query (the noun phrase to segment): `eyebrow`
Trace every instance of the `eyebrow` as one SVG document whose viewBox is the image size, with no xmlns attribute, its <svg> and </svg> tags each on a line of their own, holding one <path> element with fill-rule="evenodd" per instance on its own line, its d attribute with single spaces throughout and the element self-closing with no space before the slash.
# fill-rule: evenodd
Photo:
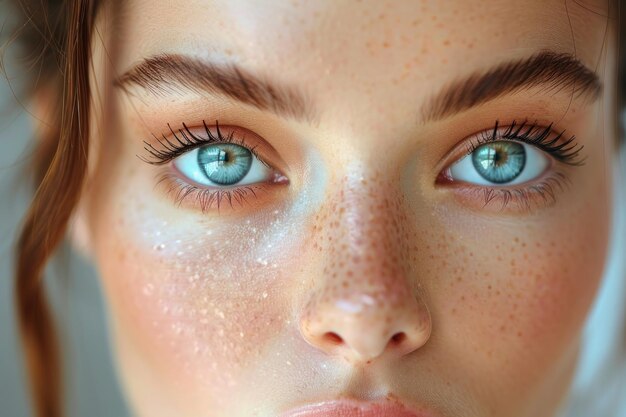
<svg viewBox="0 0 626 417">
<path fill-rule="evenodd" d="M 511 94 L 526 89 L 537 87 L 543 88 L 548 92 L 571 91 L 572 97 L 577 96 L 588 95 L 595 100 L 599 97 L 602 91 L 602 84 L 597 75 L 583 64 L 571 54 L 548 51 L 541 51 L 527 58 L 503 63 L 482 73 L 475 73 L 465 78 L 453 82 L 429 99 L 422 108 L 422 119 L 427 122 L 443 119 L 507 94 Z"/>
<path fill-rule="evenodd" d="M 304 92 L 290 86 L 279 84 L 252 74 L 234 63 L 220 65 L 189 56 L 174 54 L 162 54 L 143 60 L 115 80 L 113 84 L 132 94 L 130 86 L 137 86 L 156 96 L 162 96 L 168 93 L 176 93 L 182 87 L 198 93 L 207 92 L 211 94 L 224 96 L 252 106 L 264 111 L 269 111 L 279 115 L 301 120 L 312 121 L 316 118 L 311 104 Z"/>
<path fill-rule="evenodd" d="M 184 55 L 172 54 L 161 54 L 144 60 L 115 80 L 114 84 L 131 94 L 130 86 L 137 86 L 156 96 L 174 93 L 182 87 L 193 91 L 225 96 L 235 100 L 276 114 L 310 122 L 317 118 L 313 107 L 304 92 L 292 86 L 282 85 L 255 75 L 233 63 L 220 65 Z M 500 64 L 484 72 L 477 72 L 463 79 L 454 81 L 426 101 L 421 110 L 423 122 L 440 120 L 502 96 L 535 87 L 542 87 L 546 91 L 557 92 L 569 88 L 574 96 L 588 95 L 594 99 L 600 96 L 603 87 L 597 75 L 571 54 L 542 51 L 527 58 Z"/>
</svg>

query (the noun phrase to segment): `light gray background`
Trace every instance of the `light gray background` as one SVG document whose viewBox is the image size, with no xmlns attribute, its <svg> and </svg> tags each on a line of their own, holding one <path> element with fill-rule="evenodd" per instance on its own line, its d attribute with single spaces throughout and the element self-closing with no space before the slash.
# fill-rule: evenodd
<svg viewBox="0 0 626 417">
<path fill-rule="evenodd" d="M 68 407 L 71 416 L 120 417 L 127 415 L 117 388 L 107 343 L 103 309 L 96 277 L 93 270 L 76 256 L 64 256 L 70 259 L 67 266 L 53 268 L 47 279 L 60 283 L 54 291 L 63 327 L 60 331 L 65 345 L 63 349 L 66 356 L 68 379 Z M 0 127 L 0 417 L 25 417 L 30 415 L 25 390 L 25 383 L 14 319 L 12 292 L 12 261 L 13 245 L 16 228 L 25 209 L 27 199 L 30 193 L 25 184 L 25 176 L 19 171 L 28 167 L 27 151 L 30 145 L 31 132 L 28 119 L 21 110 L 7 113 L 7 98 L 12 97 L 4 81 L 0 87 L 1 104 Z"/>
<path fill-rule="evenodd" d="M 64 327 L 60 329 L 65 345 L 68 369 L 68 384 L 70 416 L 109 416 L 122 417 L 126 415 L 117 389 L 107 343 L 103 309 L 96 277 L 93 270 L 76 256 L 63 256 L 70 260 L 66 266 L 55 266 L 47 277 L 48 281 L 57 281 L 63 285 L 55 285 L 56 302 Z M 19 171 L 27 168 L 31 132 L 28 119 L 21 110 L 7 113 L 6 101 L 11 95 L 4 81 L 0 87 L 2 113 L 0 117 L 0 415 L 8 417 L 29 415 L 27 404 L 20 351 L 14 320 L 12 292 L 12 257 L 15 232 L 26 206 L 25 202 L 30 193 L 25 183 L 25 175 Z"/>
<path fill-rule="evenodd" d="M 105 317 L 97 278 L 90 266 L 73 254 L 69 256 L 67 249 L 60 257 L 66 266 L 57 261 L 46 278 L 50 283 L 54 283 L 53 294 L 59 315 L 60 337 L 63 342 L 67 380 L 67 407 L 70 416 L 123 417 L 128 415 L 118 388 L 106 336 Z M 31 415 L 21 358 L 21 351 L 15 326 L 12 293 L 12 262 L 14 237 L 31 192 L 28 185 L 29 155 L 32 145 L 32 118 L 16 100 L 10 88 L 19 89 L 21 79 L 15 75 L 20 73 L 7 62 L 7 73 L 11 79 L 11 88 L 5 78 L 0 75 L 0 417 L 26 417 Z M 0 45 L 6 39 L 7 29 L 10 25 L 6 2 L 0 0 Z"/>
</svg>

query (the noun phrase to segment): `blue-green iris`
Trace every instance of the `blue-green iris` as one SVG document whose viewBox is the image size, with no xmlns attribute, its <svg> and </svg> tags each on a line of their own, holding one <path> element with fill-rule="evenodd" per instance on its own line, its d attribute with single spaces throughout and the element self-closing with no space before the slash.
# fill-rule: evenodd
<svg viewBox="0 0 626 417">
<path fill-rule="evenodd" d="M 511 182 L 520 175 L 524 168 L 526 161 L 526 152 L 523 145 L 515 142 L 507 141 L 497 141 L 479 146 L 472 154 L 472 161 L 475 168 L 480 175 L 488 181 L 499 184 Z"/>
<path fill-rule="evenodd" d="M 250 170 L 253 156 L 250 150 L 244 147 L 230 143 L 221 143 L 219 144 L 213 144 L 201 147 L 198 151 L 198 163 L 202 170 L 209 180 L 220 185 L 232 185 L 242 180 Z"/>
</svg>

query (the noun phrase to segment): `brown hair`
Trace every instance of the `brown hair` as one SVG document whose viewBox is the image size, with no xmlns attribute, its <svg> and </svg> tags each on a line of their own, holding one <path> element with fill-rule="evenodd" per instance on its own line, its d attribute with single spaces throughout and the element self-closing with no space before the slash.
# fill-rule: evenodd
<svg viewBox="0 0 626 417">
<path fill-rule="evenodd" d="M 61 103 L 50 121 L 50 127 L 37 150 L 36 161 L 37 189 L 25 218 L 17 244 L 15 280 L 15 298 L 18 320 L 36 413 L 40 417 L 59 417 L 63 415 L 61 370 L 59 349 L 45 293 L 42 276 L 46 262 L 64 237 L 69 219 L 79 199 L 87 164 L 88 152 L 90 91 L 89 81 L 90 49 L 91 34 L 98 2 L 94 0 L 75 0 L 71 1 L 24 1 L 20 3 L 26 22 L 32 26 L 24 31 L 27 48 L 34 53 L 35 59 L 41 59 L 44 86 L 56 95 L 55 102 Z"/>
<path fill-rule="evenodd" d="M 36 181 L 36 192 L 25 218 L 17 244 L 15 282 L 15 293 L 18 319 L 37 417 L 60 417 L 64 414 L 61 370 L 59 349 L 43 283 L 43 271 L 46 263 L 63 238 L 71 215 L 80 197 L 87 165 L 88 153 L 90 93 L 89 76 L 91 34 L 100 0 L 45 1 L 23 0 L 18 2 L 24 26 L 19 35 L 32 55 L 33 61 L 40 65 L 43 86 L 56 96 L 55 102 L 61 103 L 49 121 L 50 127 L 38 146 L 35 157 Z M 626 82 L 620 78 L 620 89 L 626 96 Z M 625 67 L 625 53 L 619 66 Z M 621 15 L 620 20 L 626 23 L 626 16 Z M 626 28 L 626 24 L 621 24 L 622 33 Z"/>
</svg>

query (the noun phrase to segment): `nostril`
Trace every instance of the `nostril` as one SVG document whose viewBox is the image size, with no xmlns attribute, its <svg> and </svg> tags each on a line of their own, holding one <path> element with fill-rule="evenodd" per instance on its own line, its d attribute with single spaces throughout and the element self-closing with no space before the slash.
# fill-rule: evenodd
<svg viewBox="0 0 626 417">
<path fill-rule="evenodd" d="M 395 334 L 394 334 L 391 339 L 391 342 L 396 345 L 401 344 L 406 338 L 407 337 L 405 333 L 403 332 L 399 332 Z"/>
<path fill-rule="evenodd" d="M 334 332 L 329 332 L 325 333 L 324 338 L 331 343 L 336 345 L 344 343 L 343 342 L 343 340 L 341 336 Z"/>
</svg>

